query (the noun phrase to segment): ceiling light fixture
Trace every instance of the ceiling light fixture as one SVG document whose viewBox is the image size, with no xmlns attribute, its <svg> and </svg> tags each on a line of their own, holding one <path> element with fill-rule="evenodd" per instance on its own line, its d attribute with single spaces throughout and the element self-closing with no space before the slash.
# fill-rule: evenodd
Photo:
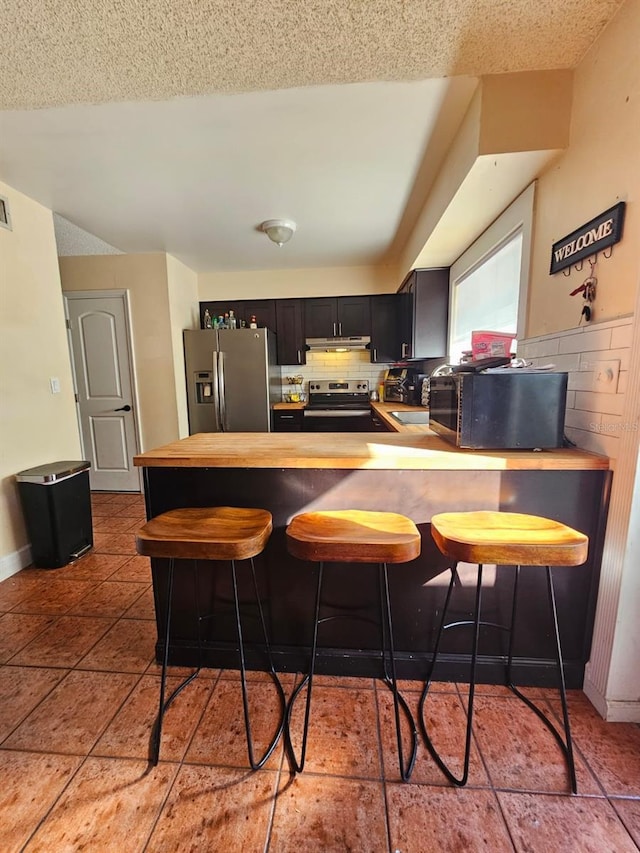
<svg viewBox="0 0 640 853">
<path fill-rule="evenodd" d="M 280 247 L 291 239 L 296 230 L 296 223 L 290 220 L 273 219 L 261 222 L 260 229 L 275 243 Z"/>
</svg>

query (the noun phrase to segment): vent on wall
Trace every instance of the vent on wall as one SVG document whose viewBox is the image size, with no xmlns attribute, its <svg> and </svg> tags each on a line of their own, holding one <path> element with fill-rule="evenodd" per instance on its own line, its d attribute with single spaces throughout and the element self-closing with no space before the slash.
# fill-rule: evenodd
<svg viewBox="0 0 640 853">
<path fill-rule="evenodd" d="M 8 199 L 0 195 L 0 226 L 12 231 Z"/>
</svg>

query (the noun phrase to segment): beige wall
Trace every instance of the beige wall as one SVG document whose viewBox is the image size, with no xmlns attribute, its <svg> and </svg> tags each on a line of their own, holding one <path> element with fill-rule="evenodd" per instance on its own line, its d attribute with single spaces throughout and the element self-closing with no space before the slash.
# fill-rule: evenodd
<svg viewBox="0 0 640 853">
<path fill-rule="evenodd" d="M 183 338 L 182 331 L 186 329 L 199 329 L 198 278 L 196 273 L 172 256 L 166 255 L 168 293 L 172 342 L 173 363 L 179 435 L 180 439 L 189 435 L 188 424 Z"/>
<path fill-rule="evenodd" d="M 130 294 L 134 360 L 138 397 L 138 419 L 141 435 L 142 451 L 175 440 L 179 434 L 179 425 L 174 354 L 168 287 L 167 259 L 164 253 L 132 255 L 108 255 L 59 258 L 62 290 L 66 292 L 89 290 L 128 290 Z"/>
<path fill-rule="evenodd" d="M 204 301 L 221 299 L 278 298 L 335 295 L 352 295 L 396 292 L 403 278 L 398 268 L 382 266 L 363 266 L 361 267 L 315 268 L 288 270 L 275 270 L 201 273 L 198 278 L 199 300 Z M 287 251 L 274 245 L 274 251 Z"/>
<path fill-rule="evenodd" d="M 627 202 L 623 240 L 614 247 L 611 259 L 599 259 L 596 272 L 598 283 L 594 320 L 599 322 L 611 320 L 633 313 L 640 256 L 640 211 L 638 203 L 640 192 L 640 80 L 638 57 L 638 34 L 640 30 L 640 3 L 627 2 L 575 72 L 572 116 L 569 150 L 538 180 L 527 336 L 532 337 L 577 327 L 583 300 L 568 294 L 587 277 L 589 266 L 581 272 L 572 270 L 570 277 L 548 274 L 552 244 L 622 199 Z"/>
<path fill-rule="evenodd" d="M 51 462 L 81 458 L 78 424 L 76 418 L 72 379 L 51 211 L 0 182 L 0 194 L 8 198 L 13 230 L 0 229 L 0 403 L 2 412 L 0 425 L 0 577 L 7 576 L 23 566 L 27 541 L 14 476 L 20 470 Z M 61 393 L 52 395 L 49 382 L 51 376 L 60 379 Z"/>
</svg>

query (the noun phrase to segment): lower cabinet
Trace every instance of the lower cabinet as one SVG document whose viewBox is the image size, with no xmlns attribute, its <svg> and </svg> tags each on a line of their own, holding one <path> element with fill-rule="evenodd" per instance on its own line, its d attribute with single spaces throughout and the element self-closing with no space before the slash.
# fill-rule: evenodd
<svg viewBox="0 0 640 853">
<path fill-rule="evenodd" d="M 377 432 L 394 432 L 393 431 L 376 412 L 372 409 L 371 413 L 371 417 L 372 431 Z"/>
<path fill-rule="evenodd" d="M 303 418 L 304 416 L 303 409 L 274 409 L 272 412 L 272 417 L 273 431 L 302 431 L 303 427 Z"/>
</svg>

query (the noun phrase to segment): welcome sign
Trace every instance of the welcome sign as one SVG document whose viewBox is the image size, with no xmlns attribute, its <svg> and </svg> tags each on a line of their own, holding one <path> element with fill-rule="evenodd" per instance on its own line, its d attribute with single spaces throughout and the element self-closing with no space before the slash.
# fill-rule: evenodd
<svg viewBox="0 0 640 853">
<path fill-rule="evenodd" d="M 559 241 L 553 244 L 551 258 L 550 271 L 551 275 L 618 242 L 622 236 L 625 207 L 625 201 L 618 204 L 604 212 Z"/>
</svg>

